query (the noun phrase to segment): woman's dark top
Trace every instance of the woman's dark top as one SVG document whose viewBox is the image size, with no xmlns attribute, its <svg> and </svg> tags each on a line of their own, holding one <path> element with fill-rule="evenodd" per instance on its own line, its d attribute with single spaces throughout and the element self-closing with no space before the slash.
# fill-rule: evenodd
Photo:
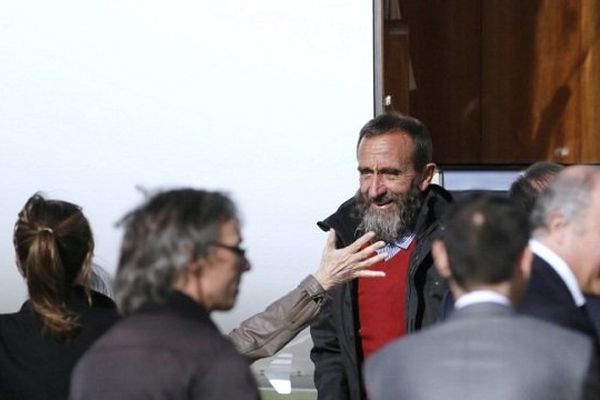
<svg viewBox="0 0 600 400">
<path fill-rule="evenodd" d="M 48 334 L 42 334 L 41 324 L 29 301 L 25 302 L 18 313 L 0 315 L 0 400 L 56 400 L 67 399 L 71 373 L 77 361 L 96 339 L 112 326 L 118 317 L 115 304 L 111 299 L 97 292 L 92 292 L 92 306 L 88 304 L 83 288 L 75 287 L 66 303 L 67 308 L 78 316 L 78 323 L 80 327 L 76 336 L 67 342 L 58 340 Z"/>
</svg>

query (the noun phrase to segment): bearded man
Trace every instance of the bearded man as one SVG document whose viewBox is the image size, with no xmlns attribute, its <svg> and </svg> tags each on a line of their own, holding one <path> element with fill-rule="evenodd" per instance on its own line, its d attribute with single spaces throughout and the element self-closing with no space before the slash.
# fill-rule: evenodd
<svg viewBox="0 0 600 400">
<path fill-rule="evenodd" d="M 439 317 L 441 299 L 448 289 L 447 284 L 432 265 L 431 244 L 438 228 L 438 219 L 451 200 L 449 193 L 439 186 L 430 183 L 436 166 L 431 162 L 432 152 L 431 138 L 426 127 L 417 119 L 396 113 L 385 113 L 368 122 L 360 131 L 357 147 L 357 156 L 360 187 L 355 196 L 342 204 L 334 214 L 318 224 L 322 230 L 335 229 L 338 247 L 346 246 L 363 232 L 374 231 L 377 236 L 372 240 L 385 240 L 388 246 L 380 250 L 387 253 L 387 259 L 372 266 L 373 270 L 386 271 L 386 277 L 376 280 L 358 279 L 342 285 L 331 291 L 327 302 L 318 318 L 310 327 L 314 345 L 310 356 L 315 365 L 315 381 L 319 400 L 366 400 L 361 374 L 362 363 L 369 355 L 394 339 L 414 332 L 436 321 Z"/>
</svg>

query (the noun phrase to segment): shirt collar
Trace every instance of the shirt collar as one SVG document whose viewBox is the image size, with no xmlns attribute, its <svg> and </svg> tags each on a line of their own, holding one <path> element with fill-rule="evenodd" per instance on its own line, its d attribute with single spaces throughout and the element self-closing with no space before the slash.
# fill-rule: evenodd
<svg viewBox="0 0 600 400">
<path fill-rule="evenodd" d="M 576 278 L 572 271 L 564 259 L 563 259 L 551 249 L 536 239 L 530 239 L 529 243 L 529 247 L 533 253 L 544 260 L 560 277 L 567 287 L 572 296 L 575 303 L 578 307 L 585 304 L 585 298 L 579 286 Z"/>
<path fill-rule="evenodd" d="M 405 250 L 409 248 L 411 244 L 415 237 L 415 234 L 411 232 L 407 232 L 393 241 L 388 243 L 382 248 L 376 251 L 378 254 L 384 252 L 387 254 L 385 260 L 389 260 L 399 252 L 402 250 Z"/>
<path fill-rule="evenodd" d="M 455 308 L 460 309 L 473 304 L 484 303 L 493 303 L 502 305 L 507 306 L 511 306 L 509 299 L 505 296 L 493 291 L 487 290 L 475 290 L 462 295 L 455 303 Z"/>
</svg>

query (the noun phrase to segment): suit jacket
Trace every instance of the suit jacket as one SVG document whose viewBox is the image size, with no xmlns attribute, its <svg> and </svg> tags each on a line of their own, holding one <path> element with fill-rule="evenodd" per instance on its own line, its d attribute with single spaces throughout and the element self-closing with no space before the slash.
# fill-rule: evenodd
<svg viewBox="0 0 600 400">
<path fill-rule="evenodd" d="M 594 325 L 596 332 L 600 332 L 600 296 L 590 295 L 586 295 L 586 308 L 591 319 Z"/>
<path fill-rule="evenodd" d="M 555 270 L 541 257 L 534 255 L 531 274 L 525 293 L 517 309 L 521 313 L 545 320 L 564 327 L 575 330 L 592 338 L 598 343 L 598 336 L 593 323 L 585 308 L 576 305 L 565 283 Z"/>
<path fill-rule="evenodd" d="M 161 399 L 178 400 L 200 399 L 205 400 L 258 400 L 258 391 L 247 360 L 236 351 L 232 343 L 219 332 L 205 309 L 188 297 L 178 292 L 172 292 L 163 304 L 149 304 L 141 310 L 124 318 L 94 344 L 82 358 L 74 370 L 71 383 L 71 400 L 157 400 Z"/>
<path fill-rule="evenodd" d="M 98 337 L 108 330 L 116 321 L 118 317 L 116 306 L 109 298 L 95 292 L 91 293 L 92 304 L 89 304 L 82 287 L 75 287 L 66 302 L 66 308 L 78 317 L 80 329 L 77 335 L 69 341 L 61 341 L 42 333 L 40 322 L 28 301 L 24 303 L 20 311 L 16 313 L 0 315 L 0 400 L 56 400 L 67 399 L 71 372 L 79 359 Z"/>
<path fill-rule="evenodd" d="M 370 400 L 402 399 L 407 400 L 570 400 L 585 398 L 599 398 L 597 362 L 591 340 L 585 336 L 533 318 L 516 314 L 510 307 L 492 303 L 478 303 L 455 311 L 446 322 L 428 328 L 417 334 L 396 341 L 382 349 L 366 361 L 365 381 Z"/>
</svg>

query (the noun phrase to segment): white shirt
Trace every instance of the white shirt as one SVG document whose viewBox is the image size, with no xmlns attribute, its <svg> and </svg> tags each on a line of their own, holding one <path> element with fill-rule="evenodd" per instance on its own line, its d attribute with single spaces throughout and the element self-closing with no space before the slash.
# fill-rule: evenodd
<svg viewBox="0 0 600 400">
<path fill-rule="evenodd" d="M 529 247 L 534 254 L 541 258 L 549 264 L 555 272 L 559 275 L 571 294 L 576 305 L 579 307 L 585 304 L 585 298 L 579 286 L 576 278 L 569 266 L 561 257 L 548 247 L 537 240 L 531 239 L 529 242 Z"/>
<path fill-rule="evenodd" d="M 454 305 L 455 309 L 460 309 L 473 304 L 486 303 L 493 303 L 500 304 L 506 306 L 511 306 L 509 299 L 505 296 L 493 291 L 489 290 L 475 290 L 465 294 L 458 298 Z"/>
</svg>

